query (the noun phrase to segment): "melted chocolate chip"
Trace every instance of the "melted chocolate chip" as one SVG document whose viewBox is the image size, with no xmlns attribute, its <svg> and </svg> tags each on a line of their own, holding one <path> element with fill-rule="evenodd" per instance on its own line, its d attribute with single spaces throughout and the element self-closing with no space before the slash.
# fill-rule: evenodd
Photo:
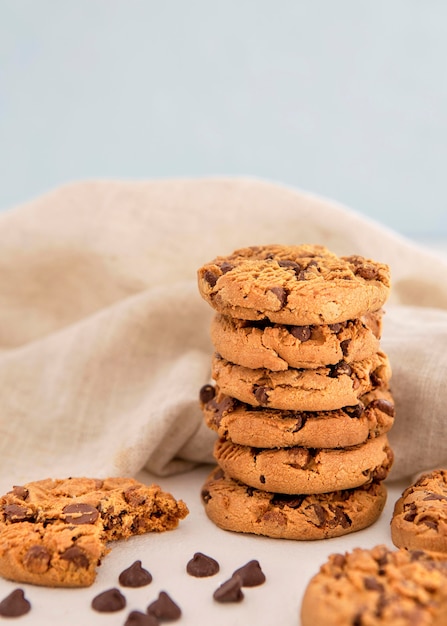
<svg viewBox="0 0 447 626">
<path fill-rule="evenodd" d="M 31 572 L 40 574 L 45 573 L 48 569 L 51 557 L 50 553 L 44 546 L 38 545 L 34 545 L 29 548 L 25 554 L 23 558 L 23 563 L 25 568 Z"/>
<path fill-rule="evenodd" d="M 259 561 L 255 560 L 251 560 L 243 566 L 234 571 L 232 577 L 239 577 L 241 580 L 241 587 L 252 587 L 260 585 L 264 583 L 266 579 L 265 575 L 262 570 L 260 566 Z"/>
<path fill-rule="evenodd" d="M 376 399 L 369 403 L 369 407 L 376 409 L 392 417 L 394 416 L 395 412 L 394 405 L 390 402 L 384 399 Z"/>
<path fill-rule="evenodd" d="M 12 523 L 27 521 L 31 520 L 33 516 L 31 512 L 28 511 L 27 507 L 15 504 L 11 504 L 3 506 L 3 510 L 6 520 Z"/>
<path fill-rule="evenodd" d="M 135 588 L 145 586 L 152 582 L 152 576 L 149 571 L 143 568 L 141 564 L 141 560 L 136 560 L 132 565 L 121 572 L 119 576 L 119 582 L 122 586 Z"/>
<path fill-rule="evenodd" d="M 94 524 L 99 516 L 98 510 L 94 507 L 85 503 L 74 503 L 65 506 L 63 509 L 63 513 L 65 516 L 65 522 L 71 524 L 77 525 L 84 524 Z"/>
<path fill-rule="evenodd" d="M 337 505 L 334 509 L 334 517 L 336 525 L 338 525 L 342 526 L 342 528 L 346 529 L 350 527 L 352 525 L 352 521 L 342 508 L 338 506 Z"/>
<path fill-rule="evenodd" d="M 264 405 L 264 406 L 268 405 L 269 397 L 267 392 L 272 390 L 271 389 L 267 387 L 261 386 L 254 386 L 253 392 L 256 399 L 260 405 Z"/>
<path fill-rule="evenodd" d="M 281 308 L 282 308 L 286 305 L 287 301 L 288 294 L 287 290 L 282 287 L 274 287 L 269 290 L 278 298 Z"/>
<path fill-rule="evenodd" d="M 225 582 L 214 592 L 213 597 L 217 602 L 224 603 L 240 602 L 244 597 L 241 587 L 241 580 L 239 576 L 235 576 Z"/>
<path fill-rule="evenodd" d="M 326 510 L 319 504 L 314 504 L 312 506 L 316 516 L 317 516 L 318 520 L 318 526 L 322 526 L 326 523 L 328 516 L 328 514 Z"/>
<path fill-rule="evenodd" d="M 328 326 L 331 331 L 335 334 L 337 334 L 345 326 L 341 323 L 336 323 L 332 324 L 329 324 Z"/>
<path fill-rule="evenodd" d="M 137 507 L 143 505 L 146 501 L 146 494 L 144 493 L 139 485 L 135 485 L 128 488 L 124 491 L 123 496 L 126 502 L 132 506 Z"/>
<path fill-rule="evenodd" d="M 447 497 L 444 495 L 432 492 L 429 492 L 423 499 L 423 501 L 438 500 L 447 500 Z"/>
<path fill-rule="evenodd" d="M 299 431 L 305 426 L 307 419 L 307 418 L 304 414 L 297 412 L 292 416 L 296 419 L 296 421 L 292 432 L 295 433 Z"/>
<path fill-rule="evenodd" d="M 75 567 L 80 568 L 88 569 L 90 563 L 89 559 L 83 550 L 78 546 L 74 545 L 65 550 L 62 554 L 60 558 L 69 562 L 73 564 Z"/>
<path fill-rule="evenodd" d="M 292 326 L 288 328 L 291 335 L 303 343 L 307 341 L 311 338 L 312 332 L 311 326 Z"/>
<path fill-rule="evenodd" d="M 345 361 L 343 360 L 338 363 L 332 366 L 331 365 L 329 376 L 334 378 L 342 375 L 346 375 L 350 376 L 352 374 L 352 370 L 351 366 Z"/>
<path fill-rule="evenodd" d="M 153 615 L 148 614 L 140 612 L 135 610 L 130 613 L 129 614 L 123 626 L 158 626 L 159 624 L 158 619 Z"/>
<path fill-rule="evenodd" d="M 28 613 L 31 608 L 30 602 L 25 597 L 23 589 L 16 589 L 0 602 L 0 616 L 5 617 L 19 617 Z"/>
<path fill-rule="evenodd" d="M 147 608 L 147 612 L 153 615 L 160 620 L 170 621 L 179 619 L 181 615 L 181 609 L 171 598 L 165 591 L 161 591 L 157 600 L 151 603 Z"/>
<path fill-rule="evenodd" d="M 282 508 L 286 506 L 293 509 L 298 509 L 303 504 L 304 496 L 291 495 L 287 494 L 274 494 L 270 501 L 273 506 L 278 506 Z"/>
<path fill-rule="evenodd" d="M 365 407 L 361 402 L 358 404 L 353 406 L 349 406 L 344 408 L 344 412 L 351 418 L 355 419 L 359 419 L 363 414 Z"/>
<path fill-rule="evenodd" d="M 202 404 L 206 404 L 210 401 L 215 397 L 215 387 L 209 384 L 205 384 L 207 385 L 202 386 L 199 392 L 199 397 L 200 401 Z"/>
<path fill-rule="evenodd" d="M 200 578 L 205 577 L 213 576 L 219 571 L 220 567 L 218 562 L 214 559 L 200 552 L 196 552 L 193 557 L 187 564 L 186 569 L 187 573 L 192 576 Z"/>
<path fill-rule="evenodd" d="M 351 342 L 350 338 L 345 340 L 341 341 L 340 344 L 341 349 L 344 356 L 347 356 L 349 350 L 349 346 Z"/>
<path fill-rule="evenodd" d="M 117 588 L 111 588 L 99 594 L 93 598 L 91 605 L 94 610 L 100 612 L 115 612 L 123 609 L 126 605 L 126 599 Z"/>
</svg>

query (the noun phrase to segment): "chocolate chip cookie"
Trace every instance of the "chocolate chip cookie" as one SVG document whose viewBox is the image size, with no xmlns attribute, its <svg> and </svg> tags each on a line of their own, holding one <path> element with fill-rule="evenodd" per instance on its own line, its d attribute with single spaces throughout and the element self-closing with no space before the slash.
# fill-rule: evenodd
<svg viewBox="0 0 447 626">
<path fill-rule="evenodd" d="M 386 479 L 394 457 L 385 434 L 360 445 L 341 449 L 318 449 L 298 447 L 270 449 L 263 449 L 238 445 L 227 439 L 221 438 L 215 442 L 214 455 L 220 467 L 232 478 L 258 489 L 279 493 L 296 494 L 313 494 L 357 487 L 373 480 L 379 481 Z"/>
<path fill-rule="evenodd" d="M 355 548 L 352 552 L 343 554 L 332 554 L 309 583 L 305 591 L 301 608 L 301 626 L 307 626 L 382 626 L 441 626 L 447 624 L 447 561 L 435 561 L 429 554 L 422 551 L 391 550 L 382 545 L 369 549 Z"/>
<path fill-rule="evenodd" d="M 201 405 L 207 426 L 217 432 L 219 436 L 229 439 L 238 444 L 263 448 L 273 448 L 299 446 L 318 448 L 340 448 L 364 443 L 368 438 L 374 438 L 389 431 L 394 423 L 394 402 L 390 390 L 376 389 L 360 397 L 357 404 L 332 411 L 308 412 L 254 407 L 224 394 L 211 385 L 207 385 L 200 391 L 203 398 Z"/>
<path fill-rule="evenodd" d="M 359 318 L 366 313 L 379 310 L 388 297 L 390 289 L 390 273 L 387 265 L 356 255 L 339 257 L 322 246 L 305 244 L 297 246 L 267 245 L 249 247 L 237 250 L 228 256 L 220 256 L 198 269 L 198 286 L 200 294 L 217 311 L 230 317 L 252 320 L 268 319 L 274 323 L 296 325 L 331 324 Z"/>
<path fill-rule="evenodd" d="M 162 491 L 158 485 L 147 486 L 131 478 L 108 478 L 103 480 L 86 478 L 69 478 L 65 479 L 48 479 L 17 486 L 0 498 L 0 575 L 13 581 L 58 587 L 76 587 L 87 586 L 93 583 L 100 560 L 108 551 L 107 542 L 122 539 L 148 532 L 174 529 L 188 513 L 185 503 Z"/>
<path fill-rule="evenodd" d="M 336 364 L 343 360 L 347 362 L 359 361 L 372 356 L 379 351 L 382 311 L 366 314 L 359 319 L 327 325 L 288 326 L 281 324 L 274 324 L 268 321 L 256 322 L 241 320 L 218 314 L 212 319 L 210 335 L 216 351 L 225 359 L 236 364 L 253 369 L 264 368 L 274 371 L 285 370 L 289 368 L 313 368 Z"/>
<path fill-rule="evenodd" d="M 327 411 L 358 404 L 359 398 L 376 387 L 388 388 L 391 375 L 391 371 L 387 355 L 379 350 L 373 357 L 351 363 L 342 361 L 333 366 L 310 369 L 288 369 L 284 371 L 274 372 L 267 369 L 252 369 L 231 363 L 215 353 L 212 363 L 212 376 L 223 393 L 253 406 L 262 406 L 270 408 L 310 411 Z"/>
<path fill-rule="evenodd" d="M 383 484 L 374 481 L 356 489 L 336 491 L 324 494 L 294 495 L 287 495 L 258 490 L 230 478 L 221 468 L 217 467 L 210 474 L 203 486 L 201 495 L 207 516 L 218 526 L 224 530 L 268 536 L 267 537 L 300 540 L 316 540 L 340 536 L 360 530 L 374 523 L 380 515 L 386 502 L 386 489 Z"/>
<path fill-rule="evenodd" d="M 393 542 L 397 547 L 411 549 L 418 549 L 441 553 L 447 558 L 447 469 L 438 469 L 422 476 L 412 485 L 407 488 L 396 502 L 391 523 L 391 533 Z"/>
</svg>

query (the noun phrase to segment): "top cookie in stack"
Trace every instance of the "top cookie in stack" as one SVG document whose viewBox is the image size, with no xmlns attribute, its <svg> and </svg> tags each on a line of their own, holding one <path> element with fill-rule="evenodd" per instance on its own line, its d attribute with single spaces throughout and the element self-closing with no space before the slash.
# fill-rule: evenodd
<svg viewBox="0 0 447 626">
<path fill-rule="evenodd" d="M 201 392 L 201 403 L 207 425 L 219 434 L 214 454 L 227 482 L 233 490 L 242 486 L 262 490 L 262 499 L 271 508 L 277 494 L 329 494 L 334 509 L 335 490 L 355 489 L 373 483 L 377 486 L 387 475 L 393 459 L 386 436 L 393 423 L 394 407 L 389 387 L 391 372 L 387 356 L 380 349 L 382 308 L 390 292 L 389 266 L 357 255 L 339 257 L 320 245 L 281 246 L 268 245 L 244 248 L 224 257 L 218 257 L 198 270 L 198 284 L 201 295 L 216 311 L 211 328 L 211 337 L 216 350 L 212 364 L 212 374 L 217 386 L 207 385 Z M 224 477 L 214 475 L 207 484 L 205 502 L 209 516 L 224 527 L 273 535 L 273 531 L 241 525 L 240 515 L 232 526 L 231 515 L 215 506 L 224 487 L 215 483 Z M 322 529 L 321 536 L 333 536 L 342 531 Z M 379 499 L 382 504 L 375 509 L 376 515 L 383 504 L 383 490 Z M 346 494 L 340 496 L 340 502 L 349 500 Z M 369 524 L 375 516 L 368 514 Z M 293 536 L 285 530 L 283 536 Z"/>
</svg>

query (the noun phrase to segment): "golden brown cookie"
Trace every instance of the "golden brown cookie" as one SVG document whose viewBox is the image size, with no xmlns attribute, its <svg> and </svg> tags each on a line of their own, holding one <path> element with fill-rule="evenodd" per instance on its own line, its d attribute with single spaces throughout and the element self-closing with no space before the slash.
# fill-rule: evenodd
<svg viewBox="0 0 447 626">
<path fill-rule="evenodd" d="M 201 296 L 218 312 L 236 318 L 256 320 L 268 319 L 275 323 L 296 325 L 331 324 L 358 318 L 366 313 L 379 310 L 388 297 L 390 288 L 390 273 L 387 265 L 356 255 L 339 257 L 322 246 L 305 244 L 296 246 L 271 245 L 250 247 L 237 250 L 228 256 L 220 256 L 198 269 L 198 286 Z"/>
<path fill-rule="evenodd" d="M 19 582 L 58 587 L 76 587 L 87 586 L 93 583 L 100 560 L 108 551 L 106 543 L 151 531 L 173 530 L 189 511 L 182 500 L 176 501 L 171 494 L 163 492 L 158 485 L 147 486 L 131 478 L 108 478 L 103 480 L 86 478 L 69 478 L 65 479 L 48 479 L 17 486 L 0 498 L 0 576 Z"/>
<path fill-rule="evenodd" d="M 223 393 L 253 406 L 262 406 L 270 408 L 310 411 L 327 411 L 357 404 L 361 396 L 369 392 L 375 387 L 388 388 L 391 375 L 390 365 L 386 354 L 380 351 L 372 357 L 361 361 L 350 363 L 342 361 L 333 366 L 310 369 L 288 369 L 284 371 L 274 372 L 267 369 L 250 369 L 230 362 L 215 354 L 212 363 L 212 376 Z"/>
<path fill-rule="evenodd" d="M 335 364 L 343 360 L 347 362 L 358 361 L 373 356 L 379 349 L 382 311 L 367 314 L 359 319 L 327 325 L 287 326 L 266 321 L 258 322 L 237 319 L 219 314 L 214 315 L 211 325 L 211 339 L 216 350 L 222 357 L 233 363 L 253 369 L 264 368 L 274 371 L 285 370 L 289 368 L 313 368 Z"/>
<path fill-rule="evenodd" d="M 360 530 L 374 523 L 380 515 L 386 502 L 386 487 L 382 484 L 374 481 L 355 489 L 322 494 L 296 495 L 277 494 L 252 488 L 232 479 L 218 467 L 212 471 L 202 488 L 202 500 L 208 517 L 218 526 L 226 530 L 244 533 L 250 533 L 276 538 L 300 540 L 316 540 L 340 536 Z"/>
<path fill-rule="evenodd" d="M 429 554 L 422 551 L 390 550 L 383 544 L 370 549 L 357 548 L 345 554 L 332 554 L 316 575 L 311 579 L 305 591 L 301 607 L 301 626 L 445 626 L 447 622 L 447 562 L 434 560 Z"/>
<path fill-rule="evenodd" d="M 254 407 L 224 394 L 209 384 L 201 389 L 202 408 L 207 426 L 218 433 L 219 437 L 224 437 L 238 444 L 264 448 L 273 448 L 299 446 L 317 448 L 340 448 L 357 445 L 389 431 L 394 423 L 394 402 L 389 390 L 378 388 L 360 397 L 358 404 L 331 411 L 308 412 Z"/>
<path fill-rule="evenodd" d="M 328 492 L 343 489 L 351 489 L 375 480 L 379 481 L 386 479 L 394 457 L 385 434 L 360 445 L 341 449 L 317 449 L 298 447 L 270 449 L 262 449 L 239 445 L 222 438 L 216 441 L 213 454 L 221 468 L 232 478 L 255 488 L 278 493 L 295 494 L 311 494 Z"/>
<path fill-rule="evenodd" d="M 417 550 L 420 549 L 444 554 L 447 560 L 447 469 L 437 469 L 422 476 L 412 485 L 407 488 L 396 502 L 391 523 L 391 533 L 393 542 L 397 547 Z"/>
</svg>

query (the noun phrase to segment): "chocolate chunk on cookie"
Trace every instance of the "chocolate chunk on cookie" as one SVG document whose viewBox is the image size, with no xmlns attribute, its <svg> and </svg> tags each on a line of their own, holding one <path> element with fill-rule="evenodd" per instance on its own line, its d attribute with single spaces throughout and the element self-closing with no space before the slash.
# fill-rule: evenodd
<svg viewBox="0 0 447 626">
<path fill-rule="evenodd" d="M 440 626 L 447 623 L 447 561 L 437 561 L 424 551 L 390 550 L 384 545 L 368 549 L 355 548 L 352 552 L 341 554 L 332 554 L 309 583 L 305 591 L 301 608 L 301 626 L 380 625 L 411 626 Z"/>
<path fill-rule="evenodd" d="M 447 469 L 438 469 L 423 475 L 412 485 L 405 490 L 395 504 L 391 525 L 391 533 L 393 542 L 397 547 L 418 550 L 425 550 L 443 554 L 447 558 Z"/>
<path fill-rule="evenodd" d="M 360 445 L 339 449 L 316 449 L 299 447 L 270 449 L 262 449 L 239 445 L 222 438 L 216 441 L 213 454 L 221 468 L 231 477 L 257 489 L 288 494 L 312 494 L 354 488 L 374 480 L 382 480 L 387 477 L 394 457 L 385 434 Z"/>
<path fill-rule="evenodd" d="M 357 404 L 332 411 L 300 411 L 273 409 L 261 407 L 254 407 L 223 394 L 218 387 L 205 396 L 209 399 L 201 404 L 207 426 L 218 433 L 219 437 L 224 437 L 238 444 L 262 448 L 272 448 L 300 446 L 316 448 L 339 448 L 357 445 L 389 431 L 394 423 L 394 402 L 389 390 L 374 388 L 371 392 L 360 397 Z"/>
<path fill-rule="evenodd" d="M 379 349 L 382 311 L 365 315 L 359 319 L 328 325 L 289 326 L 267 322 L 252 322 L 215 314 L 211 324 L 211 339 L 217 352 L 227 360 L 236 364 L 253 369 L 264 368 L 274 371 L 281 371 L 290 368 L 313 368 L 335 364 L 343 360 L 348 362 L 357 361 L 373 356 Z"/>
<path fill-rule="evenodd" d="M 388 297 L 390 288 L 390 273 L 387 265 L 357 255 L 339 257 L 322 246 L 305 244 L 297 246 L 267 245 L 240 249 L 227 256 L 220 256 L 198 269 L 198 286 L 201 296 L 218 312 L 236 318 L 254 320 L 268 319 L 275 323 L 295 325 L 330 324 L 358 318 L 367 313 L 380 309 Z"/>
<path fill-rule="evenodd" d="M 208 477 L 202 488 L 202 499 L 207 516 L 218 526 L 224 530 L 296 540 L 317 540 L 345 535 L 362 529 L 374 523 L 380 515 L 386 502 L 386 487 L 381 483 L 374 481 L 355 489 L 337 491 L 321 494 L 281 494 L 255 489 L 229 477 L 220 467 L 216 467 Z"/>
<path fill-rule="evenodd" d="M 0 574 L 7 579 L 39 585 L 66 587 L 80 587 L 92 584 L 96 575 L 96 569 L 104 555 L 108 552 L 107 543 L 113 541 L 148 532 L 174 529 L 189 512 L 182 500 L 176 501 L 172 495 L 164 492 L 156 485 L 147 486 L 131 478 L 107 478 L 103 480 L 86 478 L 69 478 L 65 479 L 47 479 L 15 487 L 0 499 Z"/>
<path fill-rule="evenodd" d="M 380 351 L 366 360 L 349 363 L 342 361 L 333 366 L 310 369 L 288 369 L 284 371 L 273 372 L 266 369 L 252 369 L 234 364 L 215 354 L 212 363 L 212 376 L 223 393 L 253 406 L 262 406 L 270 408 L 310 411 L 323 411 L 336 409 L 357 404 L 361 395 L 369 392 L 375 387 L 388 388 L 391 375 L 391 369 L 387 355 Z"/>
</svg>

